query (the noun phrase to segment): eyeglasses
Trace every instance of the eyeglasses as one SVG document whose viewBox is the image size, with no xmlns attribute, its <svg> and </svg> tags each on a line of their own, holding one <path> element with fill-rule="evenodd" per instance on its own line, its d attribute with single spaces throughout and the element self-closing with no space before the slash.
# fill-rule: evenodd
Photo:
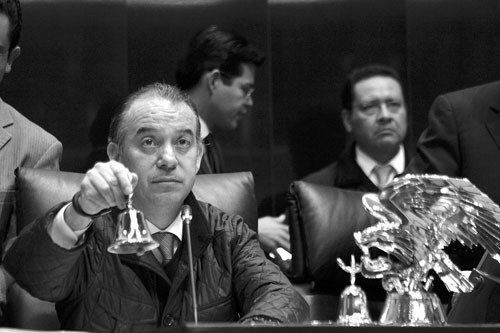
<svg viewBox="0 0 500 333">
<path fill-rule="evenodd" d="M 251 98 L 253 93 L 254 93 L 255 89 L 253 85 L 254 84 L 243 84 L 239 86 L 244 95 L 245 99 Z"/>
<path fill-rule="evenodd" d="M 254 84 L 252 83 L 247 83 L 245 84 L 238 84 L 238 88 L 242 91 L 243 94 L 245 99 L 247 99 L 251 98 L 255 90 Z M 222 71 L 220 71 L 220 74 L 226 78 L 228 79 L 232 79 L 235 77 L 230 75 Z"/>
</svg>

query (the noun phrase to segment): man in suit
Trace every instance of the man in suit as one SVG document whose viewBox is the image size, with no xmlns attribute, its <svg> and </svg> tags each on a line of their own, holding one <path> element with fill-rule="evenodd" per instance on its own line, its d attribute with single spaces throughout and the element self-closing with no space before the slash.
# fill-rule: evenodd
<svg viewBox="0 0 500 333">
<path fill-rule="evenodd" d="M 0 237 L 1 243 L 0 256 L 3 254 L 10 238 L 14 237 L 16 233 L 15 216 L 14 212 L 15 206 L 14 196 L 15 184 L 15 176 L 14 172 L 17 167 L 30 167 L 35 168 L 58 169 L 62 151 L 62 145 L 57 139 L 29 120 L 0 98 Z M 5 75 L 10 73 L 14 62 L 19 56 L 21 51 L 19 43 L 22 21 L 21 7 L 18 0 L 0 0 L 0 83 Z M 5 305 L 7 288 L 13 282 L 11 278 L 0 265 L 0 303 L 3 309 Z"/>
<path fill-rule="evenodd" d="M 463 177 L 468 179 L 495 202 L 500 204 L 500 173 L 496 171 L 496 166 L 500 165 L 500 83 L 498 81 L 445 94 L 437 97 L 431 107 L 428 117 L 428 126 L 419 139 L 416 154 L 407 168 L 407 172 L 441 174 L 453 177 Z M 463 311 L 456 311 L 450 319 L 454 322 L 499 322 L 500 290 L 497 283 L 491 283 L 468 295 L 463 295 L 465 301 L 461 303 Z M 447 249 L 451 259 L 463 270 L 471 270 L 479 263 L 483 250 L 478 247 L 471 249 L 453 243 Z M 482 266 L 492 270 L 489 274 L 500 275 L 500 265 L 487 256 Z"/>
<path fill-rule="evenodd" d="M 362 192 L 377 192 L 397 175 L 403 173 L 408 159 L 408 154 L 405 148 L 404 141 L 407 131 L 407 113 L 404 95 L 399 75 L 395 70 L 387 66 L 375 64 L 354 69 L 348 76 L 341 93 L 342 110 L 341 115 L 344 127 L 350 138 L 350 143 L 335 162 L 303 178 L 306 182 Z M 368 279 L 358 276 L 357 283 L 363 287 L 369 298 L 372 315 L 378 316 L 381 310 L 386 293 L 378 279 Z M 334 283 L 330 280 L 316 281 L 314 285 L 317 292 L 337 294 L 345 287 L 339 280 Z M 346 280 L 346 275 L 342 273 L 341 278 Z M 345 223 L 354 223 L 349 220 Z"/>
<path fill-rule="evenodd" d="M 255 89 L 255 81 L 256 69 L 264 63 L 264 57 L 260 51 L 243 37 L 233 32 L 222 29 L 216 26 L 209 26 L 196 34 L 190 41 L 186 54 L 180 62 L 176 74 L 176 81 L 178 86 L 187 93 L 199 112 L 201 125 L 201 135 L 205 148 L 199 174 L 216 173 L 224 173 L 224 163 L 221 150 L 213 132 L 221 130 L 235 130 L 244 116 L 249 112 L 253 104 L 252 95 Z M 272 244 L 279 244 L 288 250 L 287 227 L 284 223 L 284 215 L 277 217 L 266 216 L 258 219 L 259 239 L 264 249 L 268 252 L 275 248 Z"/>
<path fill-rule="evenodd" d="M 351 137 L 350 144 L 337 161 L 315 172 L 305 176 L 302 180 L 312 183 L 365 192 L 377 192 L 379 188 L 393 179 L 395 175 L 402 173 L 406 165 L 407 155 L 403 142 L 405 138 L 407 129 L 407 113 L 403 91 L 398 73 L 390 67 L 374 64 L 355 69 L 348 76 L 341 93 L 342 107 L 341 114 L 345 130 Z M 266 247 L 272 251 L 278 247 L 289 248 L 289 236 L 287 222 L 280 221 L 268 225 L 265 241 Z M 379 179 L 377 173 L 380 168 L 384 170 L 383 179 Z"/>
<path fill-rule="evenodd" d="M 178 87 L 187 93 L 199 112 L 201 124 L 201 134 L 205 147 L 205 151 L 199 173 L 222 173 L 224 170 L 222 154 L 214 133 L 221 130 L 235 130 L 243 118 L 251 109 L 253 105 L 252 94 L 255 89 L 255 83 L 256 69 L 264 62 L 264 58 L 260 51 L 243 37 L 233 32 L 214 26 L 209 26 L 196 34 L 189 43 L 186 54 L 180 62 L 175 75 Z"/>
<path fill-rule="evenodd" d="M 409 153 L 405 150 L 404 141 L 407 130 L 407 113 L 403 91 L 398 73 L 390 67 L 379 65 L 369 65 L 353 70 L 349 75 L 342 91 L 341 99 L 343 108 L 341 114 L 345 130 L 352 139 L 346 150 L 339 157 L 337 161 L 303 178 L 304 181 L 347 189 L 368 192 L 376 192 L 396 176 L 404 171 Z"/>
</svg>

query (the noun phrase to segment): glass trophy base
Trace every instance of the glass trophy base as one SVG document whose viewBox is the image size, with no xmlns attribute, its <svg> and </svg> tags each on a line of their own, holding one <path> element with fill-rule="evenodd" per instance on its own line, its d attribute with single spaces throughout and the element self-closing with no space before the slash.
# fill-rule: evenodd
<svg viewBox="0 0 500 333">
<path fill-rule="evenodd" d="M 446 324 L 446 318 L 440 301 L 436 294 L 422 291 L 416 291 L 401 295 L 397 293 L 388 293 L 380 319 L 380 325 L 416 326 L 442 325 Z"/>
</svg>

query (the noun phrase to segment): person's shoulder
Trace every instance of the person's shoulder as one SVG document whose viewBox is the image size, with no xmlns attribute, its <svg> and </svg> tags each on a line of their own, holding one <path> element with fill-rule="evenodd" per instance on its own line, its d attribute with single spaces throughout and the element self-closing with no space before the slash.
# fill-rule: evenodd
<svg viewBox="0 0 500 333">
<path fill-rule="evenodd" d="M 473 96 L 478 94 L 478 93 L 482 94 L 487 93 L 493 93 L 497 94 L 500 93 L 500 81 L 493 81 L 495 82 L 490 82 L 461 89 L 453 91 L 443 94 L 443 96 L 452 98 L 459 96 Z"/>
<path fill-rule="evenodd" d="M 300 180 L 304 181 L 317 184 L 327 185 L 332 183 L 337 166 L 337 162 L 334 162 L 318 170 L 307 175 Z"/>
<path fill-rule="evenodd" d="M 240 223 L 244 222 L 242 217 L 240 215 L 236 214 L 229 213 L 213 205 L 213 204 L 201 201 L 198 201 L 198 204 L 202 212 L 205 216 L 212 232 L 216 232 L 218 230 L 233 231 L 237 228 Z"/>
<path fill-rule="evenodd" d="M 34 137 L 38 141 L 47 143 L 52 144 L 58 141 L 54 136 L 32 121 L 18 111 L 13 107 L 4 101 L 0 101 L 1 105 L 0 107 L 2 111 L 9 114 L 13 121 L 13 131 L 20 133 L 26 137 Z"/>
</svg>

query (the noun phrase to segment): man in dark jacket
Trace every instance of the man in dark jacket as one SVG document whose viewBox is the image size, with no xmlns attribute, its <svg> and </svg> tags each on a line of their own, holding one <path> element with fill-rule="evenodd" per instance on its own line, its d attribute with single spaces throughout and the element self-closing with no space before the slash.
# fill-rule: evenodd
<svg viewBox="0 0 500 333">
<path fill-rule="evenodd" d="M 209 204 L 198 202 L 191 191 L 202 157 L 202 150 L 198 115 L 186 97 L 173 87 L 161 83 L 142 88 L 129 98 L 120 114 L 111 123 L 108 153 L 111 161 L 97 164 L 88 171 L 71 203 L 58 205 L 24 231 L 13 245 L 6 258 L 6 268 L 24 288 L 38 298 L 55 302 L 63 329 L 128 332 L 165 327 L 195 320 L 189 279 L 188 250 L 180 214 L 181 207 L 186 204 L 192 208 L 192 244 L 198 319 L 203 322 L 239 321 L 244 323 L 261 322 L 281 323 L 302 321 L 308 319 L 308 306 L 277 267 L 266 260 L 254 232 L 249 229 L 239 216 L 230 216 Z M 163 233 L 170 244 L 141 255 L 120 255 L 109 253 L 107 249 L 114 239 L 116 209 L 109 213 L 110 207 L 125 208 L 127 199 L 133 193 L 133 207 L 143 212 L 154 238 L 156 233 Z"/>
<path fill-rule="evenodd" d="M 460 177 L 467 178 L 496 203 L 500 205 L 500 174 L 496 168 L 500 163 L 500 81 L 497 81 L 440 95 L 434 101 L 428 114 L 428 126 L 419 138 L 416 154 L 407 168 L 407 172 L 443 174 L 452 177 Z M 460 295 L 461 301 L 453 306 L 449 321 L 455 323 L 490 322 L 500 322 L 500 285 L 488 279 L 479 278 L 474 271 L 471 276 L 471 280 L 481 281 L 490 281 L 485 285 L 479 284 L 474 292 Z M 464 270 L 471 270 L 479 263 L 484 250 L 480 247 L 469 248 L 456 242 L 447 247 L 447 252 L 454 263 Z M 495 277 L 500 276 L 500 265 L 489 256 L 485 255 L 478 269 L 483 270 Z"/>
<path fill-rule="evenodd" d="M 302 180 L 318 184 L 365 192 L 376 192 L 397 175 L 404 171 L 407 158 L 407 153 L 403 144 L 407 130 L 407 111 L 402 87 L 398 73 L 390 67 L 379 65 L 370 65 L 356 69 L 351 72 L 344 86 L 341 97 L 342 101 L 342 118 L 346 131 L 352 138 L 352 142 L 340 156 L 337 161 L 320 170 L 306 176 Z M 383 168 L 387 168 L 385 174 Z"/>
<path fill-rule="evenodd" d="M 343 189 L 365 192 L 376 192 L 396 176 L 404 171 L 408 156 L 404 146 L 404 141 L 407 130 L 407 113 L 404 95 L 399 74 L 392 68 L 382 65 L 373 64 L 355 69 L 349 75 L 343 88 L 341 96 L 342 106 L 342 118 L 345 130 L 351 137 L 352 141 L 335 162 L 301 179 L 309 183 L 337 187 Z M 376 318 L 381 310 L 386 294 L 379 279 L 367 279 L 358 274 L 356 283 L 363 287 L 372 303 L 371 312 Z M 315 288 L 317 292 L 339 293 L 348 282 L 347 274 L 338 274 L 342 280 L 332 283 L 331 278 L 320 281 L 315 281 Z M 377 171 L 386 169 L 386 173 Z M 356 223 L 352 221 L 344 221 L 348 223 Z"/>
</svg>

